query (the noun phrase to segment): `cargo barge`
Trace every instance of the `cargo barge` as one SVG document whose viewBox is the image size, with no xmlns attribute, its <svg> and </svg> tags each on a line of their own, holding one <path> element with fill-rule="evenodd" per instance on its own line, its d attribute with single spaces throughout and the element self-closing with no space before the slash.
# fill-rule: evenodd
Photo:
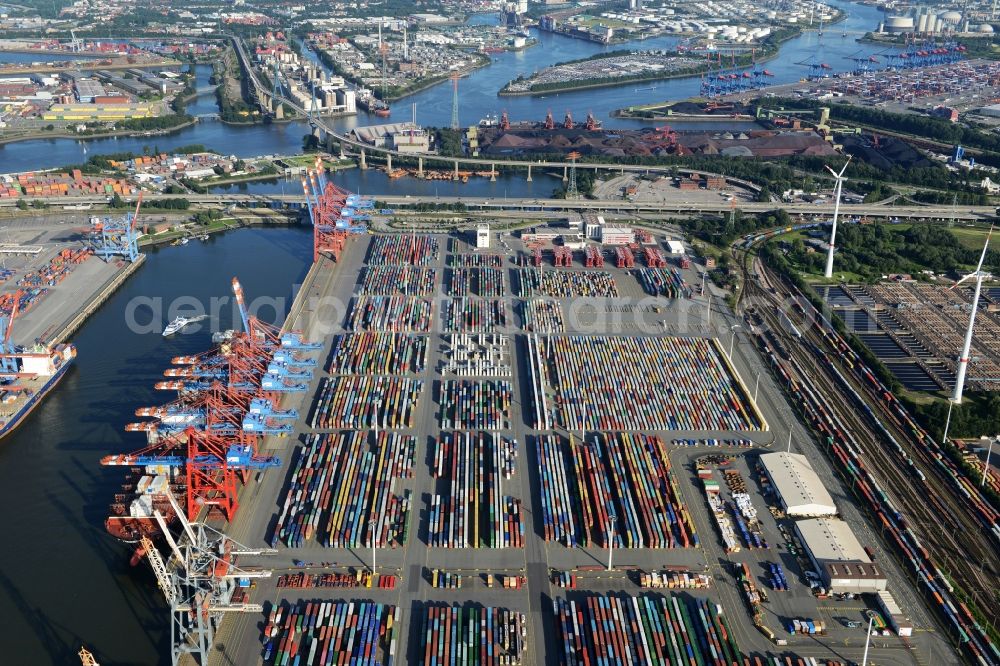
<svg viewBox="0 0 1000 666">
<path fill-rule="evenodd" d="M 76 348 L 71 344 L 62 344 L 52 347 L 37 346 L 29 350 L 11 350 L 0 358 L 0 402 L 3 406 L 3 410 L 0 414 L 0 439 L 13 432 L 59 382 L 68 370 L 76 356 Z"/>
</svg>

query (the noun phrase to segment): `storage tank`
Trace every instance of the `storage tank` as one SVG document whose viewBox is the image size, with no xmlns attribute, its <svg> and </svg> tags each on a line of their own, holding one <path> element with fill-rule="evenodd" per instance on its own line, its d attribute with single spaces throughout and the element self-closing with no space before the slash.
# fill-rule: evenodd
<svg viewBox="0 0 1000 666">
<path fill-rule="evenodd" d="M 925 14 L 921 14 L 918 19 L 917 26 L 917 32 L 922 33 L 926 33 L 929 29 L 933 31 L 932 27 L 928 28 L 929 24 L 933 19 Z"/>
<path fill-rule="evenodd" d="M 907 16 L 891 16 L 886 19 L 885 26 L 887 31 L 892 33 L 911 32 L 914 28 L 914 18 Z"/>
<path fill-rule="evenodd" d="M 941 13 L 938 17 L 943 23 L 953 26 L 957 26 L 961 22 L 962 18 L 961 14 L 956 11 L 952 10 Z"/>
</svg>

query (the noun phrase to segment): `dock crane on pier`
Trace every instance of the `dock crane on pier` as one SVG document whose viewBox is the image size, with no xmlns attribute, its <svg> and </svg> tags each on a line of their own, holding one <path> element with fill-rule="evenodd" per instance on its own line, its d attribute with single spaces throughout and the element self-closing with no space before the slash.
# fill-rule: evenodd
<svg viewBox="0 0 1000 666">
<path fill-rule="evenodd" d="M 80 658 L 82 666 L 100 666 L 96 660 L 91 652 L 85 647 L 81 647 L 81 648 L 78 654 Z"/>
<path fill-rule="evenodd" d="M 9 314 L 6 314 L 6 308 L 0 309 L 0 377 L 16 377 L 19 371 L 17 360 L 17 350 L 11 341 L 11 336 L 14 322 L 17 316 L 22 292 L 17 290 L 10 299 L 11 303 Z"/>
<path fill-rule="evenodd" d="M 277 550 L 246 547 L 206 524 L 189 520 L 185 517 L 172 494 L 168 490 L 167 497 L 180 521 L 180 531 L 175 538 L 161 512 L 153 512 L 168 547 L 166 559 L 148 536 L 141 538 L 142 550 L 150 564 L 171 613 L 171 664 L 177 666 L 187 658 L 194 657 L 202 664 L 207 664 L 219 621 L 227 613 L 261 613 L 262 605 L 243 601 L 238 579 L 269 578 L 274 574 L 271 570 L 241 567 L 235 563 L 238 556 L 260 556 L 277 554 Z"/>
<path fill-rule="evenodd" d="M 302 179 L 303 191 L 314 233 L 314 262 L 318 261 L 320 254 L 328 254 L 337 262 L 349 238 L 353 235 L 367 233 L 367 226 L 358 223 L 362 217 L 355 214 L 360 208 L 373 209 L 373 202 L 364 200 L 337 186 L 326 178 L 325 171 L 317 161 L 317 169 L 308 171 Z"/>
<path fill-rule="evenodd" d="M 116 257 L 121 257 L 133 264 L 139 257 L 137 238 L 137 222 L 144 193 L 140 191 L 136 204 L 135 211 L 119 218 L 93 218 L 93 225 L 91 231 L 92 238 L 91 243 L 95 254 L 107 262 Z"/>
</svg>

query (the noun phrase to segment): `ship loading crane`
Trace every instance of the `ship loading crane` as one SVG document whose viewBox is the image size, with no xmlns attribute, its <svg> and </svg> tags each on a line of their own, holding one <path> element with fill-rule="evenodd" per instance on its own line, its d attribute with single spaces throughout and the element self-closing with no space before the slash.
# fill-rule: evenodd
<svg viewBox="0 0 1000 666">
<path fill-rule="evenodd" d="M 367 233 L 367 228 L 362 222 L 369 219 L 374 202 L 344 190 L 328 180 L 321 163 L 318 158 L 314 170 L 309 170 L 302 180 L 303 189 L 314 234 L 314 245 L 313 262 L 318 261 L 320 254 L 327 254 L 337 262 L 347 242 L 352 235 Z"/>
<path fill-rule="evenodd" d="M 164 516 L 159 510 L 154 512 L 154 518 L 162 531 L 168 547 L 166 560 L 149 537 L 143 536 L 141 540 L 142 550 L 150 564 L 171 613 L 171 664 L 177 666 L 192 656 L 201 664 L 207 664 L 219 621 L 227 613 L 261 613 L 262 605 L 244 602 L 241 588 L 237 586 L 238 579 L 268 578 L 272 576 L 272 570 L 240 567 L 235 560 L 240 555 L 262 556 L 276 554 L 275 550 L 249 548 L 231 539 L 221 532 L 203 523 L 190 521 L 183 515 L 174 496 L 168 492 L 167 500 L 180 519 L 180 528 L 175 539 Z"/>
<path fill-rule="evenodd" d="M 107 262 L 116 257 L 120 257 L 133 263 L 139 259 L 137 222 L 144 194 L 140 191 L 136 204 L 135 211 L 118 218 L 92 218 L 91 241 L 94 253 Z"/>
<path fill-rule="evenodd" d="M 157 388 L 177 390 L 177 398 L 163 406 L 138 408 L 135 415 L 155 420 L 127 424 L 126 431 L 147 432 L 148 446 L 134 453 L 108 456 L 101 461 L 104 466 L 146 467 L 139 496 L 129 504 L 126 495 L 117 495 L 107 525 L 108 531 L 127 542 L 157 533 L 151 519 L 154 509 L 170 519 L 174 509 L 166 507 L 163 493 L 172 489 L 185 493 L 187 520 L 196 520 L 203 510 L 218 511 L 224 519 L 231 522 L 238 508 L 238 487 L 246 482 L 249 471 L 279 466 L 278 458 L 258 454 L 262 435 L 288 436 L 292 429 L 287 420 L 298 418 L 297 411 L 279 408 L 283 393 L 305 391 L 316 361 L 304 355 L 321 347 L 304 340 L 299 332 L 284 332 L 249 313 L 240 282 L 233 278 L 232 287 L 243 330 L 234 332 L 216 347 L 202 354 L 174 357 L 174 366 L 163 372 L 169 381 L 157 383 Z"/>
</svg>

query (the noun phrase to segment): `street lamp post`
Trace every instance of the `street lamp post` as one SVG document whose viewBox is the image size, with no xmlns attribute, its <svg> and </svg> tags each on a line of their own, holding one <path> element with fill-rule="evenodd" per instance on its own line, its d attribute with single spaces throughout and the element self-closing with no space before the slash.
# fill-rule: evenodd
<svg viewBox="0 0 1000 666">
<path fill-rule="evenodd" d="M 728 358 L 732 363 L 732 356 L 734 348 L 735 336 L 737 330 L 742 328 L 742 326 L 738 324 L 735 324 L 730 327 L 731 333 L 731 340 L 729 348 Z"/>
<path fill-rule="evenodd" d="M 758 372 L 756 376 L 754 394 L 753 399 L 756 404 L 757 400 L 760 378 L 760 373 Z"/>
<path fill-rule="evenodd" d="M 867 666 L 868 662 L 868 656 L 870 644 L 871 632 L 873 620 L 873 616 L 869 614 L 869 620 L 864 651 L 861 666 Z"/>
<path fill-rule="evenodd" d="M 608 564 L 607 568 L 608 572 L 612 571 L 613 563 L 614 535 L 615 537 L 615 522 L 617 517 L 615 513 L 611 512 L 608 516 L 609 524 L 609 540 L 608 544 L 609 548 Z"/>
<path fill-rule="evenodd" d="M 983 472 L 980 485 L 984 486 L 987 475 L 989 471 L 990 460 L 994 441 L 998 438 L 994 437 L 989 437 L 989 444 Z"/>
<path fill-rule="evenodd" d="M 377 522 L 374 518 L 369 521 L 370 529 L 370 534 L 372 554 L 372 564 L 371 569 L 373 577 L 375 575 L 376 567 L 376 538 L 375 529 L 377 525 Z"/>
</svg>

